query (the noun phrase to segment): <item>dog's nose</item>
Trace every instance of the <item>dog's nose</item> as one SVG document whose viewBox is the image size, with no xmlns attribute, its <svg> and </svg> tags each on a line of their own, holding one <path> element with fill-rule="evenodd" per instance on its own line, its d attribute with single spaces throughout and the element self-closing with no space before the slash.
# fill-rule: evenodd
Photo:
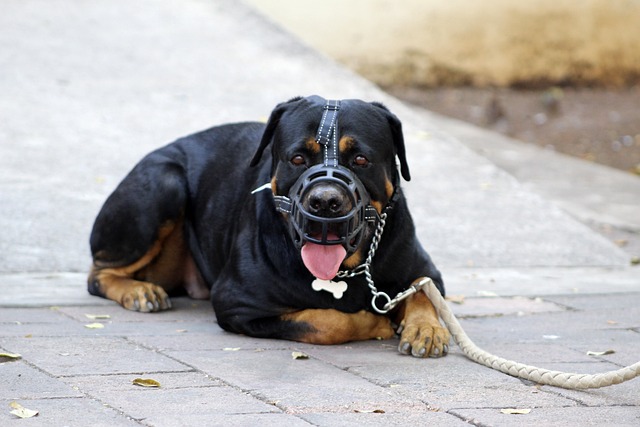
<svg viewBox="0 0 640 427">
<path fill-rule="evenodd" d="M 310 190 L 306 198 L 305 208 L 311 213 L 315 215 L 329 218 L 342 216 L 349 212 L 352 208 L 352 204 L 347 194 L 346 190 L 334 185 L 319 184 Z"/>
</svg>

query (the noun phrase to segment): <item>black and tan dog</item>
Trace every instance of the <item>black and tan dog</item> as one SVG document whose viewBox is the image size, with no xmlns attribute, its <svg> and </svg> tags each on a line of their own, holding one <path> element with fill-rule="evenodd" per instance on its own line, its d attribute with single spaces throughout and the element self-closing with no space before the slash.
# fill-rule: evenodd
<svg viewBox="0 0 640 427">
<path fill-rule="evenodd" d="M 169 295 L 186 291 L 192 298 L 211 298 L 219 326 L 229 331 L 248 335 L 326 344 L 394 336 L 394 322 L 401 332 L 399 351 L 419 357 L 446 355 L 450 335 L 440 324 L 433 305 L 421 291 L 404 300 L 400 306 L 384 315 L 372 308 L 371 285 L 392 298 L 425 276 L 431 278 L 444 294 L 442 277 L 416 238 L 414 225 L 400 187 L 400 174 L 395 163 L 398 157 L 402 178 L 410 180 L 400 121 L 381 104 L 350 99 L 332 103 L 314 96 L 294 99 L 276 106 L 267 123 L 243 123 L 224 125 L 191 135 L 150 153 L 138 163 L 106 201 L 95 222 L 90 241 L 94 261 L 88 282 L 89 293 L 116 301 L 127 309 L 148 312 L 170 309 Z M 338 278 L 338 271 L 363 271 L 368 255 L 374 255 L 368 269 L 371 281 L 363 274 Z M 383 232 L 380 243 L 371 245 L 376 231 Z"/>
</svg>

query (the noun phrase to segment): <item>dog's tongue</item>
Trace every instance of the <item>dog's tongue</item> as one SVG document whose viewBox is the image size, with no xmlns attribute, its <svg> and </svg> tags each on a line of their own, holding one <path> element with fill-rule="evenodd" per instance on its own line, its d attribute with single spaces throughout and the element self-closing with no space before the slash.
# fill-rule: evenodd
<svg viewBox="0 0 640 427">
<path fill-rule="evenodd" d="M 301 255 L 304 263 L 307 268 L 316 278 L 324 280 L 329 280 L 333 278 L 337 275 L 340 266 L 346 255 L 346 251 L 342 245 L 322 245 L 306 242 L 301 250 Z"/>
</svg>

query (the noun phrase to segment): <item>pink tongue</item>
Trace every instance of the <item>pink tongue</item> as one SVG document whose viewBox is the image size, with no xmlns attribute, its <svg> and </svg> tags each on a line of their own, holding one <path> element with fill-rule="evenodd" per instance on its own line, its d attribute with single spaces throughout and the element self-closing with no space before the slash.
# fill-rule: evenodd
<svg viewBox="0 0 640 427">
<path fill-rule="evenodd" d="M 323 280 L 329 280 L 335 277 L 338 271 L 340 266 L 346 255 L 346 251 L 342 245 L 322 245 L 308 242 L 302 247 L 301 254 L 304 263 L 308 270 L 316 277 Z"/>
</svg>

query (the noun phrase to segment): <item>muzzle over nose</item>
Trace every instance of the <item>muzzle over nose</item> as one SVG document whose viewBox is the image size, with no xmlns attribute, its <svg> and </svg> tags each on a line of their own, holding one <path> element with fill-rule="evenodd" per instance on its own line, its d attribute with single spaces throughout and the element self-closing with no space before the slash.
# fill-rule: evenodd
<svg viewBox="0 0 640 427">
<path fill-rule="evenodd" d="M 302 200 L 302 206 L 310 213 L 320 217 L 333 218 L 343 216 L 349 213 L 353 208 L 353 204 L 349 195 L 344 188 L 326 183 L 319 183 L 312 188 L 307 194 L 304 200 Z"/>
</svg>

